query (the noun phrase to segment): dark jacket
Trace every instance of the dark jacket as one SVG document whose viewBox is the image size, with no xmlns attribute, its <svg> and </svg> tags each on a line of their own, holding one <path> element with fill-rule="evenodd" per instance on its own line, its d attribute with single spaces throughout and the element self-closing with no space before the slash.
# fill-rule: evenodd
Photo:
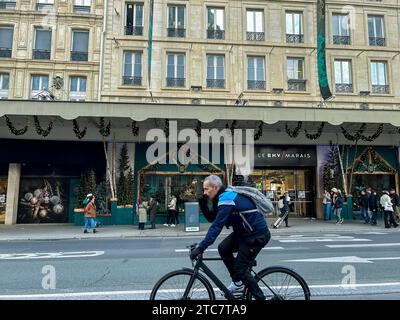
<svg viewBox="0 0 400 320">
<path fill-rule="evenodd" d="M 374 211 L 378 211 L 378 201 L 377 196 L 372 193 L 371 193 L 369 197 L 369 210 Z"/>
<path fill-rule="evenodd" d="M 366 208 L 366 210 L 369 206 L 369 198 L 367 194 L 363 195 L 361 195 L 360 205 L 362 208 Z"/>
<path fill-rule="evenodd" d="M 266 233 L 268 229 L 267 224 L 262 214 L 258 212 L 246 213 L 243 214 L 249 226 L 247 224 L 236 212 L 244 211 L 256 209 L 256 207 L 252 200 L 233 191 L 224 191 L 218 195 L 218 212 L 214 221 L 210 227 L 203 241 L 198 246 L 204 250 L 213 244 L 220 233 L 225 224 L 232 226 L 235 234 L 244 239 L 248 237 L 262 235 Z M 251 232 L 249 227 L 250 226 L 252 230 Z"/>
<path fill-rule="evenodd" d="M 343 206 L 343 200 L 342 196 L 337 196 L 334 206 L 336 208 L 342 208 Z"/>
<path fill-rule="evenodd" d="M 399 195 L 398 195 L 395 193 L 390 195 L 391 201 L 394 207 L 395 206 L 399 206 L 400 204 L 400 202 Z"/>
</svg>

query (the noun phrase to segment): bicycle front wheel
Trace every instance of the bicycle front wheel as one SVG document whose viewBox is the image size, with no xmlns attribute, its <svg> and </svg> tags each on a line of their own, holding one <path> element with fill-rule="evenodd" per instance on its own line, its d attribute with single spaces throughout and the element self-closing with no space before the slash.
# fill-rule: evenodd
<svg viewBox="0 0 400 320">
<path fill-rule="evenodd" d="M 169 273 L 164 276 L 157 282 L 152 291 L 150 296 L 150 300 L 180 300 L 184 299 L 193 300 L 215 300 L 215 294 L 210 282 L 198 273 L 195 278 L 193 283 L 186 298 L 184 296 L 185 291 L 194 272 L 190 270 L 178 270 Z"/>
<path fill-rule="evenodd" d="M 277 267 L 272 267 L 261 270 L 255 277 L 258 284 L 266 297 L 267 300 L 310 300 L 310 291 L 308 286 L 304 279 L 299 274 L 288 268 L 276 266 Z M 251 295 L 249 292 L 246 298 L 251 299 Z"/>
</svg>

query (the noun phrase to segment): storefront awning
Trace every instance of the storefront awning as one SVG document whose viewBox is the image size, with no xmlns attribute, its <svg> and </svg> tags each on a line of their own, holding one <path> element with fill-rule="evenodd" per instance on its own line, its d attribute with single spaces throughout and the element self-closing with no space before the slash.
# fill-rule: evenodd
<svg viewBox="0 0 400 320">
<path fill-rule="evenodd" d="M 142 103 L 125 103 L 46 101 L 16 100 L 0 100 L 0 116 L 9 115 L 27 115 L 58 116 L 67 120 L 71 120 L 82 117 L 130 118 L 137 121 L 143 121 L 147 119 L 197 119 L 204 123 L 208 123 L 217 120 L 261 120 L 268 124 L 272 124 L 282 121 L 326 122 L 334 125 L 340 125 L 344 123 L 382 123 L 400 127 L 400 111 L 394 110 L 369 110 L 301 107 L 253 107 L 249 106 L 241 107 L 210 105 L 189 105 Z"/>
</svg>

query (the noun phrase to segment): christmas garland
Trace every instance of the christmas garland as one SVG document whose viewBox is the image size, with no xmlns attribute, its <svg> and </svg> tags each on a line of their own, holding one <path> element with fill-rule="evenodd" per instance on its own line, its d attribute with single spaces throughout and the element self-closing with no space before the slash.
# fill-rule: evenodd
<svg viewBox="0 0 400 320">
<path fill-rule="evenodd" d="M 108 137 L 110 135 L 111 131 L 110 132 L 111 126 L 111 120 L 106 127 L 105 124 L 104 117 L 100 117 L 100 126 L 99 124 L 100 129 L 99 131 L 102 136 L 104 137 Z"/>
<path fill-rule="evenodd" d="M 342 133 L 347 140 L 352 141 L 357 141 L 361 139 L 362 137 L 363 132 L 364 132 L 366 127 L 366 123 L 363 123 L 360 127 L 358 131 L 354 134 L 356 135 L 351 135 L 342 125 L 341 128 Z"/>
<path fill-rule="evenodd" d="M 310 140 L 314 140 L 318 139 L 322 135 L 323 129 L 325 125 L 325 122 L 321 122 L 321 123 L 317 131 L 317 133 L 313 134 L 309 134 L 307 130 L 305 128 L 304 130 L 306 138 Z"/>
<path fill-rule="evenodd" d="M 6 122 L 9 129 L 11 133 L 17 136 L 22 135 L 26 133 L 28 129 L 28 126 L 23 127 L 25 128 L 20 129 L 16 129 L 13 125 L 11 121 L 7 115 L 5 115 Z"/>
<path fill-rule="evenodd" d="M 291 138 L 295 138 L 297 137 L 302 126 L 302 122 L 300 121 L 299 121 L 297 126 L 292 132 L 289 128 L 286 122 L 285 127 L 286 132 Z"/>
<path fill-rule="evenodd" d="M 195 129 L 196 132 L 198 137 L 202 136 L 201 135 L 201 122 L 199 121 L 198 120 L 197 125 Z"/>
<path fill-rule="evenodd" d="M 133 137 L 134 135 L 135 137 L 138 136 L 139 132 L 139 128 L 136 124 L 136 121 L 132 121 L 131 125 Z"/>
<path fill-rule="evenodd" d="M 254 138 L 255 141 L 259 140 L 263 134 L 263 122 L 261 121 L 258 127 L 258 131 L 255 133 Z"/>
<path fill-rule="evenodd" d="M 86 135 L 87 131 L 87 127 L 86 127 L 81 131 L 78 124 L 77 120 L 74 119 L 73 122 L 73 130 L 78 139 L 81 139 Z"/>
<path fill-rule="evenodd" d="M 380 124 L 377 130 L 374 134 L 370 136 L 366 136 L 362 135 L 361 138 L 362 140 L 366 141 L 371 142 L 375 140 L 382 134 L 383 130 L 383 124 Z"/>
<path fill-rule="evenodd" d="M 35 129 L 36 129 L 37 134 L 42 136 L 45 137 L 49 135 L 53 128 L 53 123 L 54 122 L 50 121 L 46 130 L 42 129 L 41 125 L 40 124 L 38 116 L 34 116 Z"/>
<path fill-rule="evenodd" d="M 165 119 L 164 128 L 165 137 L 168 138 L 169 136 L 169 120 L 167 119 Z"/>
</svg>

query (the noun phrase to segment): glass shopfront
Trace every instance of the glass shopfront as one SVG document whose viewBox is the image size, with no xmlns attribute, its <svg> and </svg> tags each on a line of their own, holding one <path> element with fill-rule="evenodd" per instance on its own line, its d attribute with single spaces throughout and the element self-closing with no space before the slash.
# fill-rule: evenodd
<svg viewBox="0 0 400 320">
<path fill-rule="evenodd" d="M 262 192 L 274 203 L 277 215 L 279 212 L 278 205 L 279 197 L 287 192 L 290 197 L 290 214 L 295 216 L 312 217 L 316 217 L 315 204 L 315 169 L 317 162 L 316 152 L 315 147 L 303 146 L 255 146 L 255 169 L 251 175 L 252 180 L 258 189 Z"/>
<path fill-rule="evenodd" d="M 8 181 L 7 178 L 0 178 L 0 224 L 4 224 L 5 222 L 6 203 L 7 189 L 7 185 Z"/>
</svg>

